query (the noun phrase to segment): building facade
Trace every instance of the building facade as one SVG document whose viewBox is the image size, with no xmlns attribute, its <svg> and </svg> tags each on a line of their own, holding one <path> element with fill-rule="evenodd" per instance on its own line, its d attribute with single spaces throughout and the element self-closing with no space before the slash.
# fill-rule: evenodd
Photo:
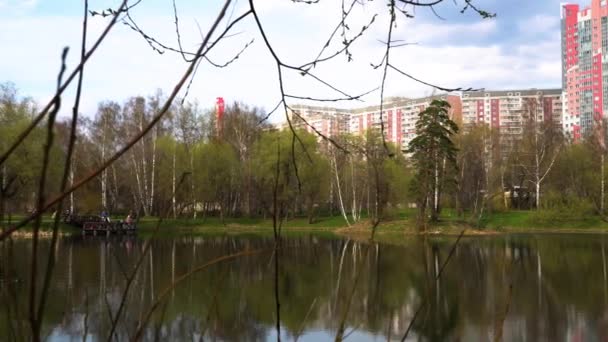
<svg viewBox="0 0 608 342">
<path fill-rule="evenodd" d="M 311 133 L 319 133 L 327 137 L 331 137 L 343 134 L 348 133 L 348 128 L 350 113 L 350 111 L 337 108 L 316 106 L 300 105 L 295 105 L 290 107 L 289 117 L 295 127 L 306 130 Z"/>
<path fill-rule="evenodd" d="M 527 90 L 474 91 L 462 93 L 462 123 L 465 128 L 474 124 L 479 125 L 487 124 L 493 129 L 498 129 L 502 134 L 521 135 L 526 120 L 534 119 L 539 122 L 550 122 L 562 127 L 562 114 L 563 110 L 561 89 L 531 89 Z"/>
<path fill-rule="evenodd" d="M 540 123 L 550 123 L 565 130 L 579 134 L 575 126 L 579 124 L 562 115 L 568 106 L 561 88 L 553 89 L 528 89 L 473 91 L 463 92 L 459 95 L 442 94 L 437 96 L 412 99 L 397 97 L 385 99 L 382 110 L 382 119 L 384 127 L 384 135 L 387 141 L 399 146 L 401 150 L 406 150 L 410 142 L 416 136 L 415 125 L 421 111 L 427 108 L 434 99 L 446 100 L 451 105 L 450 116 L 462 129 L 466 130 L 475 125 L 479 126 L 486 125 L 499 133 L 505 153 L 513 142 L 521 138 L 526 124 L 532 119 Z M 343 134 L 361 136 L 369 129 L 381 130 L 380 105 L 349 109 L 297 105 L 291 107 L 290 117 L 294 126 L 331 137 Z M 283 122 L 281 128 L 288 127 Z"/>
<path fill-rule="evenodd" d="M 581 9 L 578 4 L 561 4 L 561 35 L 562 57 L 562 86 L 564 95 L 563 118 L 564 131 L 578 141 L 582 135 L 588 134 L 598 120 L 602 119 L 608 111 L 608 18 L 608 6 L 606 0 L 591 0 L 591 5 Z"/>
<path fill-rule="evenodd" d="M 465 130 L 475 125 L 479 126 L 486 125 L 499 134 L 501 151 L 506 154 L 511 148 L 514 142 L 522 138 L 525 126 L 531 119 L 539 123 L 550 123 L 562 129 L 563 99 L 561 89 L 529 89 L 527 90 L 473 91 L 462 93 L 462 125 Z"/>
<path fill-rule="evenodd" d="M 387 98 L 383 104 L 382 113 L 382 122 L 384 125 L 384 135 L 386 140 L 396 145 L 402 150 L 406 150 L 410 142 L 415 136 L 415 125 L 420 113 L 428 107 L 433 100 L 438 99 L 447 101 L 451 107 L 449 111 L 450 116 L 454 121 L 459 122 L 461 115 L 461 102 L 459 96 L 443 94 L 435 96 L 413 99 L 399 97 Z M 349 126 L 349 133 L 355 135 L 361 135 L 370 128 L 380 130 L 381 126 L 380 113 L 380 105 L 354 109 L 350 115 Z"/>
<path fill-rule="evenodd" d="M 373 129 L 380 130 L 383 123 L 384 127 L 383 131 L 386 141 L 398 146 L 401 150 L 405 150 L 415 135 L 415 126 L 419 113 L 428 107 L 435 98 L 445 100 L 451 105 L 450 116 L 457 122 L 461 122 L 461 101 L 459 96 L 443 94 L 435 96 L 413 99 L 398 97 L 388 98 L 384 101 L 382 109 L 382 122 L 379 105 L 350 109 L 344 109 L 299 105 L 292 106 L 288 114 L 294 125 L 313 133 L 320 133 L 328 137 L 332 137 L 342 134 L 350 134 L 361 137 L 367 130 Z M 283 122 L 282 127 L 286 127 Z M 304 119 L 308 124 L 304 123 Z"/>
</svg>

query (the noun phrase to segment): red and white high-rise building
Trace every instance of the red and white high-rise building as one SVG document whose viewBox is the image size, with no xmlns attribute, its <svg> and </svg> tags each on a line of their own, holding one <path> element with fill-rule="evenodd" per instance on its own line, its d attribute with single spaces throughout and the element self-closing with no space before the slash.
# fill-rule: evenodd
<svg viewBox="0 0 608 342">
<path fill-rule="evenodd" d="M 562 84 L 564 101 L 562 122 L 564 131 L 577 141 L 583 134 L 588 134 L 596 122 L 608 114 L 608 6 L 606 0 L 591 0 L 591 5 L 581 9 L 578 4 L 561 3 L 561 33 L 562 55 Z"/>
</svg>

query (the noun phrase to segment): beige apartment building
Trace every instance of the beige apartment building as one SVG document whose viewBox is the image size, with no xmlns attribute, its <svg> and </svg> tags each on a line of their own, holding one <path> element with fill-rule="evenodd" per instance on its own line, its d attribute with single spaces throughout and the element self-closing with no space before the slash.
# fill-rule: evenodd
<svg viewBox="0 0 608 342">
<path fill-rule="evenodd" d="M 324 107 L 301 105 L 294 105 L 288 114 L 294 124 L 311 132 L 317 131 L 328 137 L 332 137 L 341 134 L 363 135 L 368 129 L 381 129 L 381 122 L 380 105 L 369 106 L 350 109 L 341 109 L 330 107 Z M 461 122 L 461 104 L 459 96 L 443 94 L 435 96 L 413 99 L 398 97 L 387 98 L 383 104 L 382 113 L 382 119 L 384 126 L 384 134 L 387 141 L 399 146 L 401 150 L 405 150 L 410 142 L 415 136 L 415 126 L 419 113 L 428 107 L 433 99 L 442 99 L 447 101 L 451 104 L 450 114 L 455 121 Z M 305 124 L 299 117 L 305 120 L 309 125 Z"/>
</svg>

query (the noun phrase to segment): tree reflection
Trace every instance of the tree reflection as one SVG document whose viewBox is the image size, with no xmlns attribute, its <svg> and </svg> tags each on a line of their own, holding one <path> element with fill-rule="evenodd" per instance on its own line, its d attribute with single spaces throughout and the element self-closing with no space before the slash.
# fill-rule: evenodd
<svg viewBox="0 0 608 342">
<path fill-rule="evenodd" d="M 361 242 L 306 234 L 286 237 L 283 242 L 280 277 L 281 325 L 282 337 L 287 340 L 333 339 L 358 274 L 359 278 L 346 321 L 346 333 L 353 331 L 362 339 L 378 336 L 395 339 L 402 335 L 422 300 L 428 301 L 413 327 L 412 339 L 428 341 L 491 339 L 500 327 L 503 340 L 558 340 L 575 337 L 590 340 L 605 340 L 608 335 L 606 241 L 590 236 L 546 236 L 538 239 L 522 236 L 463 239 L 440 279 L 435 281 L 440 266 L 448 255 L 453 239 L 441 238 L 408 239 L 398 245 L 384 244 L 365 245 Z M 267 340 L 274 335 L 273 263 L 268 254 L 245 256 L 235 261 L 216 265 L 183 281 L 162 303 L 144 332 L 144 340 Z M 43 331 L 50 339 L 71 338 L 81 340 L 84 333 L 94 339 L 106 339 L 111 324 L 110 317 L 117 309 L 124 289 L 125 275 L 140 255 L 143 241 L 132 237 L 121 237 L 116 239 L 82 238 L 63 239 L 57 251 L 57 272 L 50 293 Z M 244 250 L 273 247 L 272 237 L 219 234 L 152 241 L 152 249 L 134 280 L 126 301 L 127 309 L 117 328 L 117 339 L 128 340 L 161 290 L 195 267 L 215 258 Z M 0 243 L 0 335 L 10 340 L 27 339 L 27 287 L 28 241 L 7 241 Z M 49 246 L 42 241 L 43 250 Z"/>
</svg>

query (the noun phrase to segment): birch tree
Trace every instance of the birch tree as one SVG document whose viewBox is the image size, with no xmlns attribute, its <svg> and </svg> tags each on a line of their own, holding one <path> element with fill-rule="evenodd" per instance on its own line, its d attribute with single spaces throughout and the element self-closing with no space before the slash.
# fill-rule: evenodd
<svg viewBox="0 0 608 342">
<path fill-rule="evenodd" d="M 536 99 L 532 99 L 525 104 L 524 109 L 527 114 L 526 122 L 523 131 L 523 138 L 521 142 L 521 152 L 523 156 L 523 162 L 521 166 L 524 170 L 527 177 L 526 181 L 534 186 L 535 199 L 535 206 L 538 211 L 541 207 L 541 189 L 543 182 L 553 167 L 563 145 L 563 137 L 560 129 L 552 122 L 545 120 L 540 114 L 540 110 Z"/>
</svg>

